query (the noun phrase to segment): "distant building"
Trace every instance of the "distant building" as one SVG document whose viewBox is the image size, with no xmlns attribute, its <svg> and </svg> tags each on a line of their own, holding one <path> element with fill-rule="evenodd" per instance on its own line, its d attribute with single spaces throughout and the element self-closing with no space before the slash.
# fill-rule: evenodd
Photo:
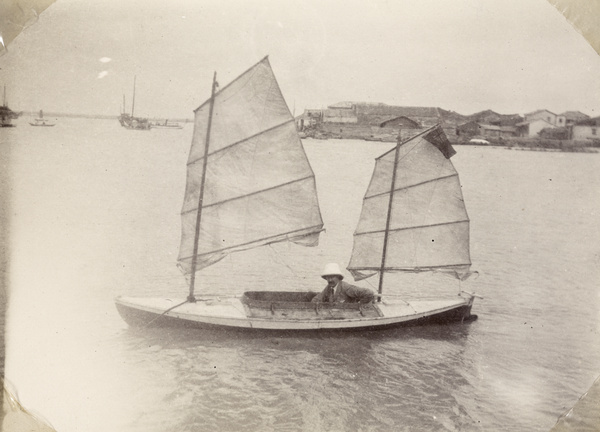
<svg viewBox="0 0 600 432">
<path fill-rule="evenodd" d="M 524 118 L 524 122 L 532 122 L 536 120 L 543 120 L 551 125 L 557 125 L 557 115 L 545 109 L 541 109 L 525 114 Z M 563 119 L 564 121 L 564 116 Z"/>
<path fill-rule="evenodd" d="M 555 128 L 556 126 L 552 123 L 542 118 L 537 117 L 529 120 L 529 119 L 522 122 L 516 124 L 516 132 L 517 136 L 522 137 L 535 137 L 539 136 L 540 131 L 545 128 Z M 550 117 L 551 120 L 555 119 L 555 117 Z"/>
<path fill-rule="evenodd" d="M 590 118 L 591 117 L 587 115 L 578 111 L 567 111 L 561 114 L 565 119 L 565 126 L 570 127 L 568 126 L 572 126 L 575 124 L 580 121 L 585 120 Z"/>
<path fill-rule="evenodd" d="M 591 134 L 591 129 L 584 131 L 586 124 L 582 124 L 582 127 L 576 131 L 572 128 L 581 122 L 589 119 L 589 116 L 578 111 L 567 111 L 561 114 L 555 114 L 548 110 L 542 109 L 526 114 L 523 122 L 517 124 L 517 132 L 519 136 L 526 137 L 541 136 L 546 138 L 559 139 L 565 139 L 564 136 L 575 138 L 575 135 L 586 135 Z M 551 131 L 554 127 L 558 130 Z"/>
<path fill-rule="evenodd" d="M 379 103 L 350 102 L 346 101 L 330 105 L 326 109 L 318 110 L 307 110 L 295 120 L 299 131 L 314 128 L 318 129 L 323 133 L 333 134 L 337 136 L 355 137 L 362 137 L 374 139 L 390 139 L 394 140 L 398 133 L 409 136 L 412 130 L 418 131 L 441 123 L 448 136 L 455 136 L 455 125 L 452 121 L 462 115 L 432 107 L 405 107 L 395 106 Z"/>
<path fill-rule="evenodd" d="M 473 121 L 457 126 L 457 136 L 468 139 L 473 138 L 490 138 L 494 139 L 512 137 L 516 136 L 516 127 L 512 126 L 501 126 L 490 124 L 485 124 Z"/>
<path fill-rule="evenodd" d="M 594 118 L 589 118 L 578 122 L 572 126 L 571 139 L 600 139 L 600 117 L 596 117 Z"/>
<path fill-rule="evenodd" d="M 387 127 L 394 128 L 413 129 L 417 129 L 420 127 L 419 123 L 405 116 L 398 116 L 400 117 L 395 117 L 385 121 L 379 124 L 379 127 L 385 128 Z"/>
<path fill-rule="evenodd" d="M 315 135 L 393 141 L 400 134 L 408 137 L 419 131 L 440 123 L 449 139 L 462 141 L 466 138 L 498 139 L 514 137 L 540 137 L 543 129 L 543 137 L 564 140 L 565 130 L 573 137 L 595 137 L 600 130 L 596 131 L 598 124 L 585 122 L 591 119 L 585 114 L 578 111 L 567 111 L 558 115 L 546 109 L 537 110 L 521 116 L 517 114 L 500 114 L 491 110 L 486 110 L 467 116 L 435 107 L 409 107 L 388 105 L 383 103 L 374 103 L 343 101 L 328 106 L 326 109 L 308 109 L 296 119 L 298 130 L 307 132 L 308 136 Z"/>
<path fill-rule="evenodd" d="M 333 123 L 356 124 L 358 120 L 355 110 L 351 109 L 343 108 L 329 108 L 323 111 L 323 122 L 328 123 Z"/>
<path fill-rule="evenodd" d="M 354 105 L 358 121 L 361 124 L 376 126 L 380 126 L 392 120 L 402 117 L 409 119 L 421 128 L 426 128 L 444 122 L 447 112 L 439 108 L 431 107 L 409 107 L 395 106 L 378 103 L 379 104 L 367 103 L 356 103 Z"/>
<path fill-rule="evenodd" d="M 296 120 L 297 129 L 300 131 L 304 130 L 306 128 L 310 128 L 315 127 L 322 122 L 323 114 L 322 110 L 310 109 L 305 109 L 304 113 L 294 119 Z"/>
<path fill-rule="evenodd" d="M 321 110 L 307 110 L 298 118 L 303 118 L 306 124 L 308 118 L 326 123 L 333 123 L 369 125 L 374 126 L 389 125 L 399 122 L 408 121 L 407 125 L 415 126 L 421 128 L 432 126 L 443 121 L 452 114 L 456 114 L 438 108 L 426 107 L 406 107 L 394 106 L 381 103 L 347 102 L 339 102 Z"/>
</svg>

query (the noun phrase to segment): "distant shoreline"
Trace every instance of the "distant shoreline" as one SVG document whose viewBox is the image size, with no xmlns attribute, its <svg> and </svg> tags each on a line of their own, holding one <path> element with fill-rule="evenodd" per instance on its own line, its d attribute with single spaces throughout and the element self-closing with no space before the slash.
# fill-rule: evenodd
<svg viewBox="0 0 600 432">
<path fill-rule="evenodd" d="M 453 146 L 499 147 L 507 150 L 528 151 L 559 152 L 596 153 L 600 153 L 600 143 L 593 142 L 589 140 L 557 140 L 537 138 L 521 138 L 515 137 L 508 139 L 496 140 L 488 138 L 489 144 L 471 143 L 467 141 L 463 141 L 449 140 Z M 390 139 L 381 139 L 335 136 L 337 137 L 328 137 L 322 136 L 314 137 L 306 136 L 301 139 L 320 141 L 337 140 L 342 139 L 361 140 L 367 142 L 387 142 L 391 143 L 397 141 Z"/>
<path fill-rule="evenodd" d="M 44 111 L 44 117 L 79 118 L 89 119 L 112 120 L 118 120 L 120 115 L 112 115 L 90 114 L 59 113 L 55 112 L 48 112 Z M 155 121 L 167 119 L 174 122 L 188 123 L 192 123 L 194 119 L 188 118 L 157 117 L 149 117 L 148 120 Z M 19 116 L 34 116 L 38 114 L 38 111 L 22 111 Z"/>
<path fill-rule="evenodd" d="M 596 153 L 600 152 L 600 143 L 592 142 L 588 140 L 559 140 L 524 137 L 522 138 L 516 137 L 497 139 L 486 137 L 490 144 L 481 144 L 471 143 L 467 141 L 458 141 L 455 139 L 450 139 L 451 145 L 458 145 L 486 147 L 502 147 L 508 150 L 542 151 L 559 152 L 567 152 Z M 396 142 L 396 138 L 391 135 L 387 136 L 377 137 L 344 136 L 344 134 L 335 135 L 326 133 L 316 133 L 315 136 L 306 136 L 301 131 L 301 139 L 306 139 L 320 141 L 337 140 L 341 139 L 360 140 L 368 142 Z M 114 120 L 118 121 L 119 115 L 80 114 L 44 112 L 44 117 L 69 118 L 76 118 L 98 120 Z M 175 118 L 167 117 L 169 121 L 181 123 L 192 123 L 195 121 L 190 118 Z M 22 111 L 19 116 L 33 116 L 37 115 L 37 111 Z M 164 121 L 166 117 L 155 117 L 147 119 L 150 121 Z"/>
</svg>

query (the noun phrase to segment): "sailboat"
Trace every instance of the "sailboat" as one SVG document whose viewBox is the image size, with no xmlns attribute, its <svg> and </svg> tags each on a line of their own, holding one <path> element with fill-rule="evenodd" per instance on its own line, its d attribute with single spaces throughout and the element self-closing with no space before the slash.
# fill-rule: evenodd
<svg viewBox="0 0 600 432">
<path fill-rule="evenodd" d="M 216 72 L 213 78 L 212 96 L 195 111 L 195 125 L 187 166 L 187 182 L 182 211 L 182 231 L 178 264 L 185 275 L 189 275 L 189 290 L 187 298 L 139 297 L 117 297 L 114 302 L 122 318 L 131 326 L 179 326 L 197 328 L 285 331 L 318 331 L 379 329 L 408 325 L 470 320 L 474 294 L 461 292 L 457 298 L 406 302 L 384 296 L 380 290 L 377 303 L 312 303 L 316 292 L 248 291 L 235 296 L 195 295 L 196 274 L 230 254 L 278 242 L 291 242 L 305 246 L 316 246 L 323 226 L 316 190 L 315 177 L 297 132 L 294 119 L 285 102 L 267 56 L 225 87 L 217 91 Z M 470 271 L 468 222 L 457 175 L 449 159 L 453 150 L 440 127 L 435 127 L 397 145 L 395 149 L 379 158 L 366 196 L 356 234 L 349 270 L 359 279 L 379 273 L 382 283 L 384 273 L 392 271 L 445 271 L 464 279 Z M 450 212 L 435 219 L 422 209 L 415 208 L 415 219 L 424 217 L 427 221 L 407 226 L 403 204 L 415 205 L 427 202 L 430 209 Z M 408 240 L 414 254 L 400 252 L 401 242 Z M 432 235 L 436 238 L 435 246 L 425 245 Z M 422 197 L 412 190 L 429 193 L 429 199 Z M 387 212 L 380 207 L 388 198 Z M 422 164 L 422 169 L 416 168 L 413 164 Z"/>
<path fill-rule="evenodd" d="M 133 94 L 132 101 L 131 114 L 125 113 L 125 100 L 123 100 L 123 107 L 122 112 L 119 118 L 120 125 L 127 129 L 136 130 L 151 130 L 151 125 L 148 119 L 134 116 L 135 98 L 136 81 L 136 77 L 134 75 Z"/>
<path fill-rule="evenodd" d="M 55 126 L 55 123 L 47 122 L 45 118 L 44 120 L 43 114 L 43 110 L 39 110 L 39 116 L 32 121 L 34 122 L 30 122 L 31 127 L 32 126 L 49 127 Z"/>
</svg>

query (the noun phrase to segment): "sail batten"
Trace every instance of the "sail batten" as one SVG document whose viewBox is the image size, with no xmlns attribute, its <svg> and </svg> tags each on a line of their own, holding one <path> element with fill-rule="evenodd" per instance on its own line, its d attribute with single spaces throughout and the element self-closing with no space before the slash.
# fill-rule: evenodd
<svg viewBox="0 0 600 432">
<path fill-rule="evenodd" d="M 458 176 L 457 172 L 456 174 L 453 174 L 433 179 L 428 180 L 413 184 L 408 185 L 398 188 L 394 188 L 393 192 L 396 192 L 416 187 L 432 182 L 444 179 Z M 365 200 L 375 198 L 384 195 L 389 195 L 389 192 L 381 192 L 379 193 L 367 196 L 364 197 Z"/>
<path fill-rule="evenodd" d="M 270 131 L 286 125 L 295 120 L 291 119 L 284 122 L 280 124 L 259 132 L 252 136 L 243 139 L 237 142 L 231 144 L 226 147 L 220 148 L 219 150 L 208 153 L 208 157 L 210 157 L 221 152 L 225 151 L 234 146 L 239 145 L 256 137 L 269 132 Z M 202 156 L 197 159 L 187 163 L 188 166 L 199 162 L 203 160 L 205 156 Z"/>
<path fill-rule="evenodd" d="M 437 271 L 449 272 L 462 279 L 468 274 L 471 263 L 469 248 L 469 220 L 464 203 L 459 177 L 450 159 L 455 152 L 443 132 L 442 128 L 438 125 L 415 136 L 377 158 L 372 178 L 364 197 L 362 210 L 354 235 L 354 245 L 348 269 L 358 281 L 381 272 L 397 271 L 408 272 Z M 386 258 L 382 264 L 383 253 Z"/>
<path fill-rule="evenodd" d="M 400 231 L 404 230 L 417 229 L 446 225 L 450 225 L 464 223 L 468 223 L 469 221 L 468 219 L 464 220 L 449 222 L 433 224 L 428 225 L 414 226 L 402 228 L 397 228 L 389 229 L 388 232 Z M 358 236 L 372 234 L 377 233 L 381 233 L 385 232 L 385 228 L 381 230 L 357 232 L 353 235 Z"/>
<path fill-rule="evenodd" d="M 226 252 L 236 248 L 241 248 L 238 250 L 244 250 L 252 248 L 252 245 L 257 244 L 264 245 L 274 243 L 277 238 L 293 238 L 307 237 L 313 235 L 318 229 L 318 232 L 323 231 L 322 225 L 315 225 L 284 233 L 279 234 L 275 236 L 267 237 L 244 244 L 218 249 L 199 255 L 199 257 Z M 181 260 L 191 260 L 192 256 L 179 258 Z"/>
<path fill-rule="evenodd" d="M 242 199 L 258 194 L 268 192 L 275 189 L 283 188 L 294 183 L 299 182 L 313 178 L 313 176 L 308 176 L 303 178 L 295 180 L 274 186 L 270 188 L 262 190 L 249 193 L 245 195 L 238 196 L 217 202 L 204 205 L 203 204 L 203 208 L 206 208 L 219 205 L 224 204 L 231 201 Z M 197 211 L 199 208 L 193 208 L 181 213 L 184 214 Z"/>
<path fill-rule="evenodd" d="M 307 246 L 316 245 L 323 226 L 316 190 L 315 178 L 296 128 L 295 122 L 281 93 L 267 57 L 214 94 L 211 104 L 203 103 L 195 112 L 194 132 L 188 160 L 186 186 L 181 212 L 182 230 L 178 262 L 184 274 L 192 272 L 190 262 L 195 256 L 198 270 L 215 263 L 230 253 L 278 242 L 288 241 Z M 196 248 L 192 242 L 196 216 L 200 211 L 203 215 L 198 228 L 199 241 Z M 210 121 L 210 144 L 204 138 Z M 200 201 L 201 183 L 203 196 Z"/>
</svg>

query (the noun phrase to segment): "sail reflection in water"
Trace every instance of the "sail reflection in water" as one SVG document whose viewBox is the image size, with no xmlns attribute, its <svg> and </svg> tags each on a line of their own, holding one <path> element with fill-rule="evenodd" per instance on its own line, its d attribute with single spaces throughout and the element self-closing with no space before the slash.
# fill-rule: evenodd
<svg viewBox="0 0 600 432">
<path fill-rule="evenodd" d="M 193 138 L 187 166 L 187 183 L 182 211 L 182 232 L 178 266 L 187 274 L 192 271 L 197 212 L 202 211 L 198 245 L 196 271 L 209 266 L 231 253 L 275 242 L 290 241 L 310 246 L 318 244 L 318 237 L 323 225 L 317 199 L 315 179 L 295 127 L 295 123 L 278 86 L 267 57 L 215 94 L 213 100 L 212 117 L 210 121 L 211 99 L 196 109 Z M 202 207 L 198 208 L 201 190 L 205 151 L 208 155 Z"/>
</svg>

